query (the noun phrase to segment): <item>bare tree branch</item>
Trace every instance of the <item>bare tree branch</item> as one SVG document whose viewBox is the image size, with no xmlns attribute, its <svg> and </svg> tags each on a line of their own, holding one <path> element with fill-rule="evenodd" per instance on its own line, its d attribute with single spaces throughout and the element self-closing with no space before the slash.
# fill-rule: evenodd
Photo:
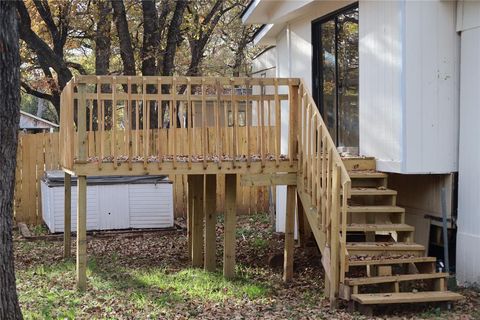
<svg viewBox="0 0 480 320">
<path fill-rule="evenodd" d="M 49 94 L 38 91 L 29 86 L 26 82 L 22 81 L 21 82 L 21 86 L 24 92 L 28 94 L 32 95 L 36 97 L 50 101 L 54 100 L 53 99 L 53 96 Z"/>
</svg>

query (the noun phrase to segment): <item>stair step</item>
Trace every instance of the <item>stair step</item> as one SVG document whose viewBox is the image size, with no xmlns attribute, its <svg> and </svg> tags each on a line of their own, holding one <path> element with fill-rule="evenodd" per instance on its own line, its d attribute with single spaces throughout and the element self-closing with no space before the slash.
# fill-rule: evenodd
<svg viewBox="0 0 480 320">
<path fill-rule="evenodd" d="M 357 187 L 353 187 L 351 190 L 351 195 L 354 196 L 392 196 L 397 195 L 397 191 L 389 189 L 381 188 L 375 188 Z"/>
<path fill-rule="evenodd" d="M 345 279 L 346 284 L 350 286 L 355 286 L 385 283 L 400 282 L 417 280 L 434 279 L 444 278 L 448 277 L 448 273 L 422 273 L 418 274 L 411 274 L 399 275 L 385 276 L 371 277 L 353 278 L 349 278 Z"/>
<path fill-rule="evenodd" d="M 417 263 L 431 263 L 436 262 L 436 257 L 415 257 L 387 258 L 363 260 L 351 259 L 348 263 L 349 266 L 355 266 L 378 265 L 392 265 L 396 264 Z"/>
<path fill-rule="evenodd" d="M 396 232 L 412 232 L 416 229 L 414 227 L 406 224 L 351 224 L 347 225 L 347 231 L 356 232 L 373 232 L 377 231 L 382 232 L 389 232 L 387 231 Z"/>
<path fill-rule="evenodd" d="M 384 173 L 380 172 L 373 171 L 367 170 L 354 170 L 348 172 L 351 179 L 383 179 L 388 177 L 388 175 Z"/>
<path fill-rule="evenodd" d="M 411 292 L 389 293 L 363 294 L 352 294 L 351 299 L 361 304 L 389 304 L 410 303 L 431 302 L 454 301 L 460 300 L 464 298 L 460 294 L 448 291 L 426 291 L 424 292 Z"/>
<path fill-rule="evenodd" d="M 413 255 L 416 254 L 423 254 L 425 249 L 423 245 L 413 243 L 395 242 L 347 242 L 346 248 L 350 255 L 361 253 L 375 255 L 384 254 L 387 252 L 405 252 Z"/>
<path fill-rule="evenodd" d="M 348 207 L 347 211 L 353 213 L 404 213 L 405 209 L 401 207 L 395 206 L 348 206 Z"/>
</svg>

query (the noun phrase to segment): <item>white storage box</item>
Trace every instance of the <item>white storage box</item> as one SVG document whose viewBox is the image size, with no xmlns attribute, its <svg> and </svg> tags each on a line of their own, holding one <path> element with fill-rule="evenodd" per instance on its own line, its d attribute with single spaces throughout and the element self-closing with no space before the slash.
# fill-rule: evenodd
<svg viewBox="0 0 480 320">
<path fill-rule="evenodd" d="M 115 176 L 108 177 L 87 177 L 87 230 L 107 230 L 137 228 L 164 228 L 173 227 L 174 223 L 173 210 L 173 191 L 172 184 L 165 176 L 135 176 L 131 177 Z M 49 229 L 53 233 L 64 231 L 64 173 L 60 171 L 48 171 L 45 175 L 41 183 L 42 207 L 43 219 Z M 76 231 L 77 196 L 76 177 L 72 177 L 71 199 L 72 203 L 71 209 L 72 217 L 72 231 Z"/>
</svg>

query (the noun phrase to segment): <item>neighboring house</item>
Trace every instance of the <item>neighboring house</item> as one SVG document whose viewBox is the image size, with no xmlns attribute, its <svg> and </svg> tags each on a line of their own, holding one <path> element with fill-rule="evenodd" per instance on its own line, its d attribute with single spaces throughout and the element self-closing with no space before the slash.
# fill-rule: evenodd
<svg viewBox="0 0 480 320">
<path fill-rule="evenodd" d="M 47 120 L 41 118 L 29 113 L 20 110 L 20 122 L 19 126 L 20 130 L 31 133 L 46 132 L 52 132 L 60 127 L 60 126 Z"/>
<path fill-rule="evenodd" d="M 443 251 L 436 241 L 431 241 L 442 225 L 441 193 L 443 188 L 446 192 L 448 224 L 453 231 L 458 225 L 456 237 L 452 232 L 452 251 L 456 251 L 456 267 L 457 279 L 460 284 L 480 283 L 480 212 L 477 200 L 480 196 L 480 145 L 477 140 L 479 136 L 480 98 L 480 1 L 410 1 L 404 0 L 378 1 L 252 0 L 242 16 L 244 24 L 262 24 L 262 29 L 256 34 L 255 43 L 275 47 L 259 55 L 254 63 L 254 77 L 275 70 L 275 77 L 302 77 L 313 95 L 331 134 L 343 154 L 376 157 L 377 169 L 391 174 L 390 181 L 399 192 L 398 203 L 407 209 L 407 222 L 416 226 L 416 241 L 428 245 L 432 254 Z M 277 189 L 277 217 L 285 214 L 284 200 Z M 276 60 L 274 65 L 268 63 L 272 58 Z"/>
</svg>

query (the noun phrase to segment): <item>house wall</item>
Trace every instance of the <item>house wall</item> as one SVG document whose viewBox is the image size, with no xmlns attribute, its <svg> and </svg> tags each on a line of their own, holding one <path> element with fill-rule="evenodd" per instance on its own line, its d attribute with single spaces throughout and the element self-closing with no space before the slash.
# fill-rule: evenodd
<svg viewBox="0 0 480 320">
<path fill-rule="evenodd" d="M 401 26 L 402 22 L 401 5 L 400 1 L 359 1 L 359 59 L 360 63 L 359 122 L 360 153 L 364 155 L 375 156 L 378 162 L 378 169 L 397 172 L 401 170 L 402 155 L 402 72 L 402 37 Z"/>
<path fill-rule="evenodd" d="M 458 129 L 459 51 L 459 38 L 455 31 L 456 2 L 439 0 L 431 1 L 375 1 L 359 0 L 360 109 L 359 116 L 360 138 L 360 154 L 377 157 L 379 169 L 387 172 L 408 173 L 448 173 L 457 171 Z M 311 25 L 312 21 L 349 4 L 354 1 L 324 1 L 309 7 L 309 13 L 287 23 L 285 28 L 276 36 L 277 56 L 277 77 L 299 77 L 304 79 L 308 89 L 312 90 L 312 62 Z"/>
<path fill-rule="evenodd" d="M 276 47 L 270 47 L 254 58 L 252 65 L 252 77 L 262 77 L 263 75 L 268 78 L 271 77 L 276 77 Z"/>
<path fill-rule="evenodd" d="M 360 1 L 359 7 L 360 19 L 360 151 L 363 155 L 376 156 L 378 168 L 382 171 L 404 173 L 448 173 L 457 171 L 458 130 L 459 54 L 459 37 L 455 31 L 456 4 L 452 1 L 439 1 Z"/>
<path fill-rule="evenodd" d="M 458 167 L 458 139 L 459 105 L 460 37 L 455 30 L 456 16 L 456 1 L 405 1 L 404 44 L 404 94 L 405 98 L 403 164 L 402 172 L 409 173 L 445 173 L 457 171 Z"/>
<path fill-rule="evenodd" d="M 312 38 L 311 21 L 312 21 L 333 11 L 337 10 L 354 2 L 355 1 L 343 1 L 339 2 L 331 1 L 315 4 L 317 5 L 311 7 L 308 14 L 287 23 L 285 28 L 277 34 L 276 41 L 277 69 L 277 77 L 294 77 L 303 78 L 308 89 L 311 93 L 312 87 L 312 57 L 311 36 Z M 279 233 L 284 231 L 286 204 L 286 186 L 278 186 L 276 189 L 276 229 Z M 282 127 L 281 131 L 282 135 L 282 153 L 288 152 L 288 107 L 285 101 L 282 107 Z"/>
<path fill-rule="evenodd" d="M 20 116 L 19 128 L 22 129 L 24 128 L 29 129 L 55 129 L 55 127 L 46 123 L 22 114 Z"/>
<path fill-rule="evenodd" d="M 480 195 L 480 172 L 479 168 L 480 158 L 479 129 L 480 110 L 478 102 L 480 98 L 480 44 L 480 2 L 466 1 L 459 1 L 458 8 L 457 28 L 461 35 L 461 79 L 460 102 L 460 127 L 459 150 L 459 177 L 457 251 L 457 280 L 462 285 L 478 285 L 480 281 L 480 223 L 479 204 L 478 200 Z"/>
<path fill-rule="evenodd" d="M 459 70 L 460 61 L 459 50 L 459 37 L 455 30 L 456 3 L 452 1 L 407 1 L 403 0 L 381 1 L 359 0 L 359 45 L 360 79 L 359 104 L 360 154 L 377 157 L 377 168 L 382 171 L 406 174 L 442 174 L 441 179 L 448 180 L 451 172 L 456 172 L 458 168 Z M 311 25 L 312 21 L 354 2 L 323 1 L 310 6 L 308 12 L 293 20 L 285 22 L 285 28 L 276 35 L 277 77 L 302 77 L 308 89 L 312 90 L 312 42 Z M 418 208 L 412 199 L 406 198 L 402 204 L 408 208 L 411 217 L 422 217 L 421 224 L 414 223 L 421 234 L 428 234 L 429 222 L 422 218 L 433 210 L 437 202 Z M 286 187 L 277 187 L 276 209 L 277 213 L 277 230 L 282 231 L 285 211 Z M 432 188 L 432 192 L 422 194 L 421 201 L 427 201 L 433 191 L 438 201 L 440 192 L 438 188 Z M 410 182 L 423 180 L 421 176 L 404 177 Z M 282 123 L 282 132 L 288 132 L 288 124 Z M 452 195 L 451 184 L 447 192 Z M 286 135 L 282 140 L 287 141 Z"/>
</svg>

